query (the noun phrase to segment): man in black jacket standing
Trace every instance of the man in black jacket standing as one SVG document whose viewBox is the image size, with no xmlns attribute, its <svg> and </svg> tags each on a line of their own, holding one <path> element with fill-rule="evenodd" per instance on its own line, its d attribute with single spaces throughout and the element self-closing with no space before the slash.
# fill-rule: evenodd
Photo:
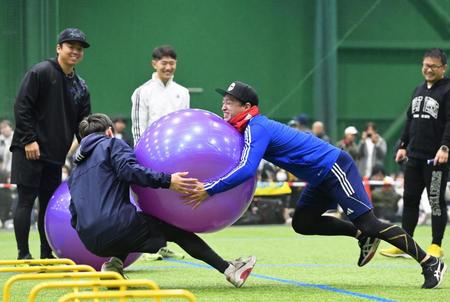
<svg viewBox="0 0 450 302">
<path fill-rule="evenodd" d="M 419 208 L 422 191 L 426 188 L 432 212 L 432 243 L 427 252 L 436 257 L 443 257 L 443 252 L 441 245 L 447 221 L 447 208 L 444 196 L 448 177 L 448 158 L 450 142 L 450 79 L 444 76 L 447 69 L 447 56 L 442 50 L 434 48 L 426 51 L 423 58 L 422 73 L 426 81 L 414 89 L 411 103 L 407 113 L 407 121 L 401 139 L 400 145 L 396 155 L 396 162 L 406 161 L 404 181 L 404 204 L 402 222 L 402 226 L 412 237 L 418 220 Z M 403 252 L 393 247 L 380 252 L 384 255 L 391 257 L 405 257 Z"/>
<path fill-rule="evenodd" d="M 13 152 L 11 177 L 13 183 L 17 183 L 18 197 L 18 204 L 14 217 L 14 227 L 18 250 L 18 259 L 32 259 L 29 248 L 28 241 L 30 226 L 30 216 L 35 198 L 39 197 L 39 207 L 38 228 L 40 236 L 40 258 L 54 258 L 46 238 L 44 227 L 44 215 L 49 200 L 55 190 L 61 182 L 61 170 L 74 136 L 77 132 L 79 122 L 91 112 L 89 92 L 84 80 L 77 75 L 73 67 L 83 59 L 84 49 L 90 46 L 84 33 L 76 28 L 67 28 L 60 33 L 56 47 L 57 55 L 56 59 L 50 59 L 40 62 L 29 70 L 22 81 L 14 107 L 16 126 L 10 150 Z"/>
</svg>

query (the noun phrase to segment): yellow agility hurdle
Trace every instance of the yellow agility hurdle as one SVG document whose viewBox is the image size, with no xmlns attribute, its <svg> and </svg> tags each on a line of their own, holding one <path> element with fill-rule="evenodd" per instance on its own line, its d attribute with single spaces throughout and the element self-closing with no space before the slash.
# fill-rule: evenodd
<svg viewBox="0 0 450 302">
<path fill-rule="evenodd" d="M 131 291 L 127 291 L 121 292 L 117 291 L 89 292 L 70 293 L 63 296 L 57 302 L 66 302 L 78 300 L 108 299 L 125 299 L 125 301 L 130 298 L 183 298 L 191 302 L 195 302 L 197 301 L 194 295 L 190 292 L 186 290 L 135 290 Z"/>
<path fill-rule="evenodd" d="M 108 280 L 80 281 L 58 282 L 49 282 L 41 283 L 33 287 L 28 297 L 28 302 L 34 302 L 39 292 L 45 289 L 66 288 L 92 288 L 94 292 L 98 293 L 101 287 L 114 287 L 116 291 L 123 292 L 132 287 L 148 287 L 149 289 L 158 290 L 160 289 L 158 285 L 153 281 L 145 279 L 137 279 L 133 280 Z"/>
<path fill-rule="evenodd" d="M 50 272 L 64 271 L 83 272 L 81 271 L 88 272 L 95 272 L 96 270 L 92 267 L 88 265 L 53 265 L 51 266 L 40 266 L 18 267 L 0 267 L 0 273 L 5 272 L 16 272 L 18 273 L 35 272 L 43 273 Z"/>
<path fill-rule="evenodd" d="M 5 282 L 3 289 L 3 302 L 10 302 L 11 293 L 11 289 L 14 283 L 19 281 L 32 280 L 38 280 L 61 279 L 108 279 L 123 280 L 123 277 L 119 274 L 115 272 L 71 272 L 67 273 L 49 273 L 45 274 L 35 273 L 31 273 L 14 275 Z"/>
<path fill-rule="evenodd" d="M 76 264 L 73 260 L 65 258 L 62 258 L 58 259 L 32 259 L 12 260 L 0 260 L 0 266 L 13 265 L 55 265 L 59 264 L 76 265 Z"/>
</svg>

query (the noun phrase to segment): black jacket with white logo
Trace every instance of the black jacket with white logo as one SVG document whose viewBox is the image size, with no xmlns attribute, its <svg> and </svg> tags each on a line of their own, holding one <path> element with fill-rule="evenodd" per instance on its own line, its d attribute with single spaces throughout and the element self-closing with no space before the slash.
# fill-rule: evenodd
<svg viewBox="0 0 450 302">
<path fill-rule="evenodd" d="M 417 87 L 414 91 L 411 99 L 411 103 L 408 109 L 406 124 L 401 139 L 400 148 L 406 148 L 408 157 L 423 159 L 433 159 L 441 145 L 450 146 L 450 79 L 444 78 L 435 83 L 429 90 L 427 87 L 427 83 L 425 82 Z"/>
</svg>

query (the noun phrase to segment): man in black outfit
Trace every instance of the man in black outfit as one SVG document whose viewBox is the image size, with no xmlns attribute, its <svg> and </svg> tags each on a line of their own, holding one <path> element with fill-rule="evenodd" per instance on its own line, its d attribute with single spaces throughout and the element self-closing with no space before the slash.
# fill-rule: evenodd
<svg viewBox="0 0 450 302">
<path fill-rule="evenodd" d="M 14 227 L 18 250 L 18 259 L 32 259 L 29 248 L 28 241 L 30 226 L 30 216 L 35 199 L 39 197 L 39 206 L 38 227 L 40 238 L 40 258 L 53 258 L 52 252 L 46 238 L 44 227 L 44 215 L 49 200 L 55 190 L 61 182 L 61 170 L 74 137 L 77 132 L 79 122 L 90 113 L 91 108 L 89 92 L 84 80 L 77 75 L 73 67 L 83 59 L 84 49 L 90 47 L 85 35 L 81 30 L 74 28 L 67 28 L 60 33 L 56 47 L 57 55 L 56 59 L 49 59 L 41 62 L 31 68 L 26 74 L 22 82 L 14 107 L 16 126 L 10 150 L 13 152 L 12 163 L 11 182 L 17 184 L 18 196 L 18 204 L 14 217 Z"/>
<path fill-rule="evenodd" d="M 426 51 L 423 58 L 422 73 L 426 81 L 414 89 L 407 115 L 407 120 L 396 156 L 396 162 L 406 161 L 404 176 L 404 204 L 402 222 L 402 226 L 412 237 L 418 221 L 420 198 L 425 187 L 426 189 L 432 212 L 432 243 L 427 252 L 436 257 L 443 257 L 443 251 L 441 245 L 447 221 L 447 208 L 445 198 L 445 193 L 449 170 L 448 165 L 448 157 L 450 142 L 450 79 L 444 76 L 447 69 L 447 55 L 440 49 L 434 48 Z M 395 248 L 381 250 L 381 254 L 390 257 L 405 257 L 405 253 Z"/>
</svg>

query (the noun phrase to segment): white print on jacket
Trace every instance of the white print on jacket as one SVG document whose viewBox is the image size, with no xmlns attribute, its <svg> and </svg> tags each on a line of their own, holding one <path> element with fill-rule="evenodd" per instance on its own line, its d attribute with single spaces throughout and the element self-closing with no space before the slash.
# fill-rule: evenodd
<svg viewBox="0 0 450 302">
<path fill-rule="evenodd" d="M 412 111 L 411 113 L 413 114 L 420 111 L 421 101 L 422 103 L 423 97 L 424 96 L 417 96 L 419 97 L 415 97 L 412 101 Z"/>
<path fill-rule="evenodd" d="M 432 98 L 427 96 L 428 97 L 425 97 L 424 109 L 423 110 L 424 112 L 429 114 L 435 119 L 437 119 L 438 116 L 439 104 L 437 101 Z"/>
<path fill-rule="evenodd" d="M 412 113 L 414 118 L 425 118 L 429 119 L 431 115 L 434 119 L 437 119 L 438 115 L 439 108 L 439 104 L 437 101 L 430 97 L 426 96 L 425 100 L 423 96 L 417 96 L 419 97 L 415 97 L 412 101 L 411 113 Z M 424 99 L 424 103 L 422 111 L 422 112 L 426 114 L 419 114 L 421 110 L 421 106 L 423 99 Z"/>
</svg>

